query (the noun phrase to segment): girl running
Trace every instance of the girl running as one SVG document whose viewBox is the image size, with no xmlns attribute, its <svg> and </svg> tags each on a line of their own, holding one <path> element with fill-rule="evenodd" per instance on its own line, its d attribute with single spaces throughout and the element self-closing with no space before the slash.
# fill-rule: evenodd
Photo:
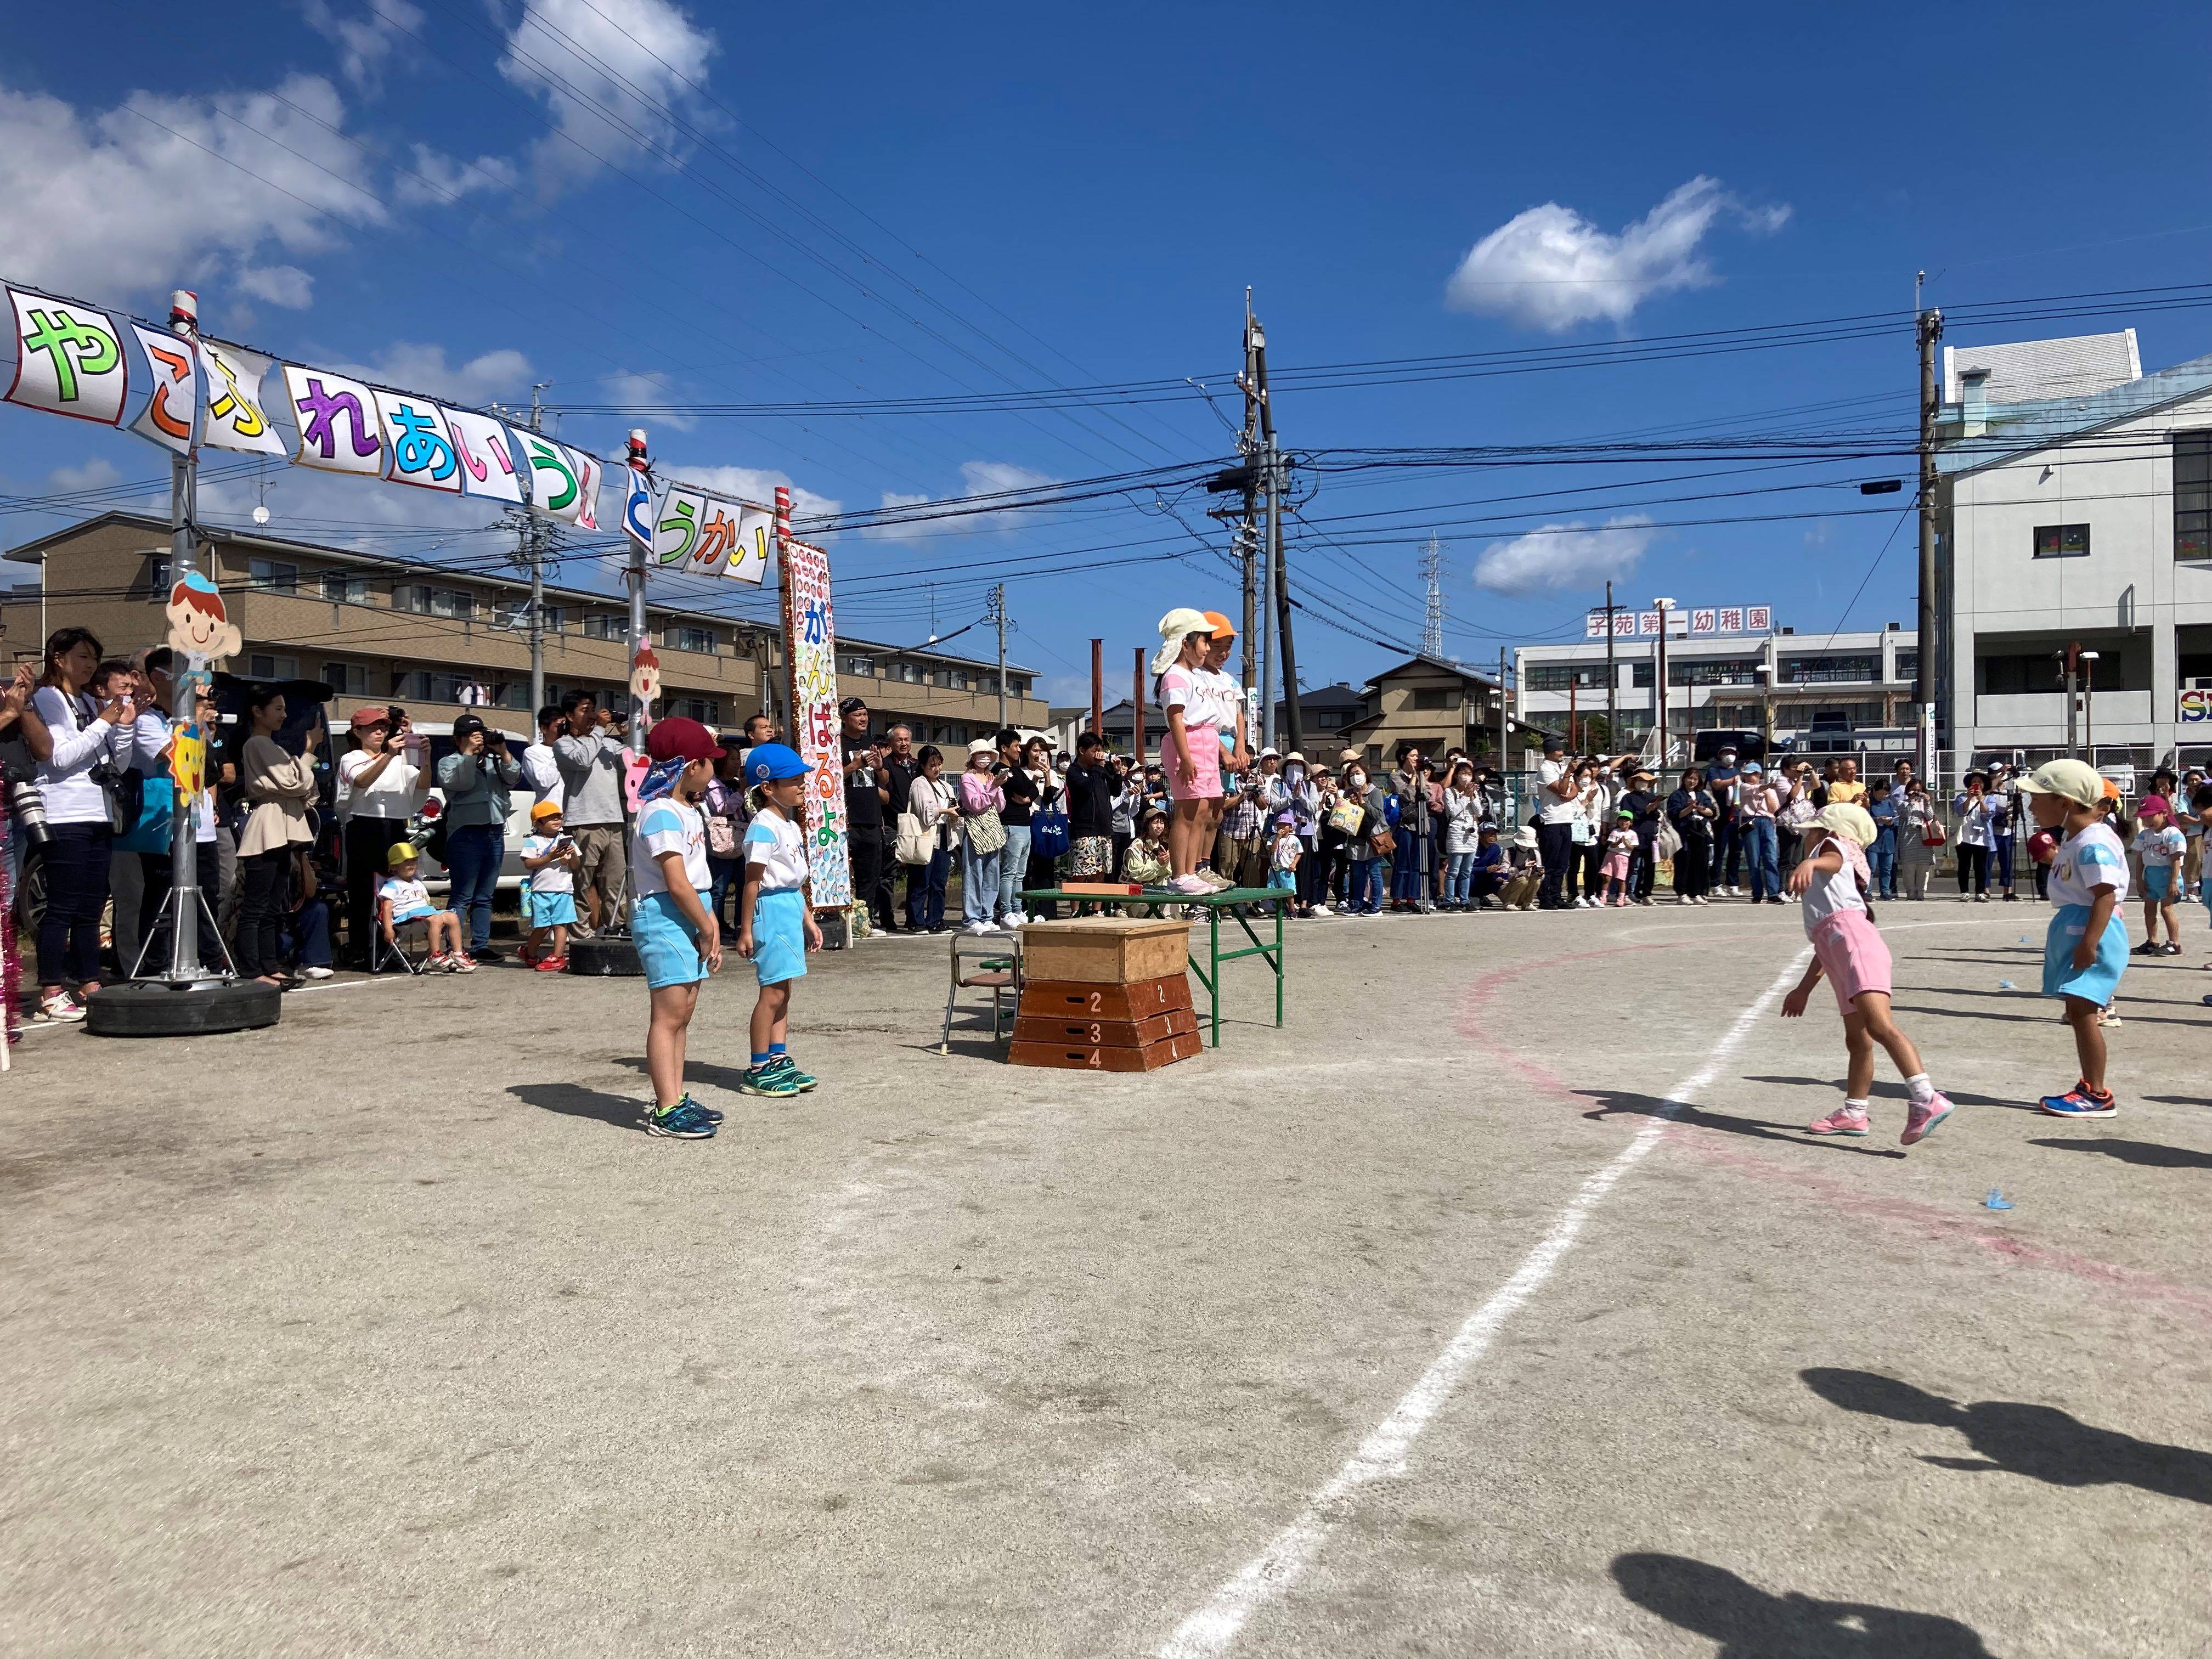
<svg viewBox="0 0 2212 1659">
<path fill-rule="evenodd" d="M 1814 949 L 1814 962 L 1783 1004 L 1783 1018 L 1802 1017 L 1814 987 L 1825 976 L 1830 981 L 1844 1019 L 1849 1058 L 1845 1101 L 1841 1108 L 1808 1126 L 1811 1134 L 1857 1137 L 1867 1135 L 1875 1044 L 1887 1050 L 1906 1083 L 1911 1103 L 1900 1143 L 1910 1146 L 1922 1140 L 1951 1114 L 1954 1104 L 1933 1087 L 1914 1046 L 1891 1018 L 1892 958 L 1867 906 L 1871 878 L 1863 853 L 1877 834 L 1871 816 L 1854 803 L 1826 806 L 1804 833 L 1806 854 L 1787 878 L 1788 890 L 1801 897 L 1805 930 Z"/>
</svg>

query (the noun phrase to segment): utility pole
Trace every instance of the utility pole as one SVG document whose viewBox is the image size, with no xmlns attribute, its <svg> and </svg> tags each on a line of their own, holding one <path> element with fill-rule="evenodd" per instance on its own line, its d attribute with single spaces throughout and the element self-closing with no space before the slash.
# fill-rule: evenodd
<svg viewBox="0 0 2212 1659">
<path fill-rule="evenodd" d="M 171 829 L 172 888 L 168 898 L 172 930 L 167 983 L 173 987 L 219 982 L 231 976 L 200 961 L 200 915 L 204 905 L 197 873 L 197 828 L 195 802 L 180 789 L 176 791 Z M 184 454 L 172 453 L 172 538 L 169 579 L 172 586 L 196 573 L 197 472 L 196 447 Z M 180 653 L 172 660 L 173 717 L 179 723 L 191 722 L 196 716 L 200 686 Z M 194 342 L 197 333 L 197 295 L 182 289 L 173 291 L 168 322 L 170 331 L 185 342 Z M 41 564 L 42 611 L 47 569 Z M 216 733 L 207 732 L 210 751 Z"/>
<path fill-rule="evenodd" d="M 625 574 L 629 594 L 629 627 L 633 677 L 636 655 L 648 642 L 645 592 L 647 577 L 647 550 L 632 538 L 629 541 L 628 566 Z M 648 701 L 633 696 L 628 747 L 635 753 L 644 753 L 650 706 Z M 629 436 L 629 466 L 636 472 L 644 473 L 648 469 L 647 434 L 642 428 L 630 430 Z"/>
<path fill-rule="evenodd" d="M 2066 748 L 2069 757 L 2079 759 L 2081 756 L 2079 736 L 2079 697 L 2077 687 L 2077 670 L 2080 651 L 2079 642 L 2070 642 L 2061 654 L 2066 698 Z"/>
<path fill-rule="evenodd" d="M 1103 639 L 1095 637 L 1091 641 L 1091 692 L 1090 731 L 1103 734 Z"/>
<path fill-rule="evenodd" d="M 1259 545 L 1258 534 L 1260 443 L 1258 434 L 1263 404 L 1260 391 L 1259 367 L 1261 336 L 1251 310 L 1251 290 L 1248 285 L 1243 340 L 1244 369 L 1239 380 L 1245 397 L 1245 421 L 1238 439 L 1238 450 L 1243 462 L 1243 517 L 1237 538 L 1242 564 L 1242 685 L 1249 694 L 1256 681 L 1256 557 Z"/>
<path fill-rule="evenodd" d="M 1922 776 L 1936 786 L 1937 754 L 1936 673 L 1939 641 L 1937 633 L 1936 535 L 1936 428 L 1940 398 L 1935 374 L 1935 348 L 1942 333 L 1942 313 L 1923 308 L 1920 300 L 1924 270 L 1915 276 L 1915 306 L 1919 368 L 1918 633 L 1915 697 L 1919 716 L 1919 763 Z"/>
<path fill-rule="evenodd" d="M 1502 775 L 1508 770 L 1507 748 L 1509 738 L 1509 715 L 1510 705 L 1507 691 L 1507 649 L 1500 646 L 1498 686 L 1498 769 Z"/>
<path fill-rule="evenodd" d="M 994 586 L 992 607 L 996 627 L 997 687 L 997 713 L 1000 729 L 1005 730 L 1008 723 L 1008 706 L 1006 640 L 1007 626 L 1005 586 L 1002 582 Z"/>
<path fill-rule="evenodd" d="M 1422 646 L 1424 654 L 1441 659 L 1444 647 L 1444 607 L 1441 580 L 1443 544 L 1433 532 L 1424 545 L 1418 568 L 1425 585 L 1425 611 Z"/>
<path fill-rule="evenodd" d="M 1613 582 L 1606 582 L 1607 709 L 1607 748 L 1619 752 L 1619 727 L 1617 715 L 1617 672 L 1615 660 L 1614 605 L 1613 598 Z"/>
<path fill-rule="evenodd" d="M 546 706 L 546 692 L 544 658 L 544 586 L 543 572 L 545 527 L 543 517 L 526 504 L 524 513 L 525 555 L 531 580 L 527 635 L 530 656 L 530 693 L 533 732 L 536 729 L 537 711 Z M 534 383 L 529 425 L 533 433 L 541 430 L 542 392 L 551 382 Z"/>
<path fill-rule="evenodd" d="M 1140 783 L 1144 776 L 1147 742 L 1146 708 L 1145 667 L 1145 652 L 1142 647 L 1134 647 L 1132 689 L 1132 730 L 1134 775 Z"/>
<path fill-rule="evenodd" d="M 1255 318 L 1248 321 L 1248 331 L 1258 385 L 1257 402 L 1261 432 L 1261 482 L 1266 495 L 1266 524 L 1261 605 L 1258 619 L 1260 643 L 1257 684 L 1261 696 L 1260 720 L 1261 745 L 1273 747 L 1276 738 L 1275 704 L 1272 684 L 1273 644 L 1278 603 L 1277 569 L 1281 555 L 1281 477 L 1270 401 L 1267 392 L 1264 331 Z"/>
</svg>

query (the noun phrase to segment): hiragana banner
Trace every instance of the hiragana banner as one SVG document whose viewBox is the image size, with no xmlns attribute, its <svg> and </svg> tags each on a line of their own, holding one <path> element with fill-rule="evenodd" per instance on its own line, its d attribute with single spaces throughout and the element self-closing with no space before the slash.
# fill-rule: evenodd
<svg viewBox="0 0 2212 1659">
<path fill-rule="evenodd" d="M 650 554 L 654 542 L 654 501 L 648 477 L 642 468 L 625 467 L 625 500 L 622 526 L 627 537 Z"/>
<path fill-rule="evenodd" d="M 204 339 L 198 343 L 207 377 L 207 410 L 202 443 L 218 448 L 290 458 L 286 446 L 275 434 L 260 400 L 263 380 L 272 365 L 271 359 L 238 345 Z"/>
<path fill-rule="evenodd" d="M 6 400 L 27 407 L 114 426 L 119 423 L 129 384 L 125 356 L 113 324 L 99 310 L 28 291 L 9 288 L 16 328 L 16 369 Z"/>
<path fill-rule="evenodd" d="M 441 408 L 432 402 L 407 394 L 379 391 L 374 393 L 379 419 L 389 459 L 388 477 L 393 482 L 458 494 L 463 477 Z"/>
<path fill-rule="evenodd" d="M 301 439 L 296 464 L 373 479 L 385 473 L 384 449 L 374 393 L 365 384 L 327 371 L 287 363 L 283 374 Z"/>
<path fill-rule="evenodd" d="M 519 504 L 524 500 L 523 484 L 509 433 L 502 422 L 494 417 L 447 407 L 442 410 L 462 473 L 462 487 L 465 494 Z"/>
<path fill-rule="evenodd" d="M 729 579 L 759 586 L 763 581 L 775 533 L 775 515 L 771 508 L 740 504 L 737 507 L 737 544 L 731 553 L 724 574 Z"/>
<path fill-rule="evenodd" d="M 594 532 L 599 529 L 596 516 L 596 507 L 604 471 L 602 463 L 589 453 L 563 446 L 564 453 L 568 455 L 577 475 L 579 485 L 579 502 L 574 521 L 580 529 Z"/>
<path fill-rule="evenodd" d="M 650 517 L 653 528 L 649 553 L 652 562 L 663 568 L 687 568 L 698 544 L 706 499 L 702 493 L 671 487 L 665 490 L 652 508 Z"/>
<path fill-rule="evenodd" d="M 518 460 L 527 464 L 532 505 L 550 516 L 571 524 L 577 523 L 583 510 L 583 489 L 574 459 L 568 449 L 539 434 L 516 428 L 513 434 L 519 448 Z"/>
<path fill-rule="evenodd" d="M 828 556 L 817 548 L 792 540 L 782 548 L 782 606 L 794 745 L 811 769 L 802 808 L 814 908 L 845 909 L 853 901 L 845 808 L 834 628 Z"/>
<path fill-rule="evenodd" d="M 146 405 L 129 430 L 178 454 L 191 453 L 198 411 L 199 373 L 196 351 L 191 341 L 133 323 L 131 330 L 151 371 L 152 390 Z"/>
</svg>

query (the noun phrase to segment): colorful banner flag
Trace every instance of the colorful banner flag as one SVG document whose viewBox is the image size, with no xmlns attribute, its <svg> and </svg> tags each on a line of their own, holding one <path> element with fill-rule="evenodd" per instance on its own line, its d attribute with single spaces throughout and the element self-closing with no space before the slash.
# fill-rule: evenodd
<svg viewBox="0 0 2212 1659">
<path fill-rule="evenodd" d="M 775 539 L 775 515 L 773 509 L 740 502 L 738 507 L 737 546 L 731 553 L 725 575 L 729 579 L 757 586 L 763 582 Z"/>
<path fill-rule="evenodd" d="M 462 489 L 465 494 L 519 504 L 525 499 L 523 481 L 519 473 L 512 435 L 498 418 L 458 409 L 446 408 L 442 411 L 462 473 Z"/>
<path fill-rule="evenodd" d="M 437 490 L 459 493 L 463 475 L 445 420 L 444 411 L 428 399 L 380 390 L 374 394 L 389 462 L 387 476 L 392 482 Z"/>
<path fill-rule="evenodd" d="M 596 516 L 597 502 L 604 473 L 603 465 L 598 458 L 586 452 L 563 446 L 564 452 L 571 460 L 578 477 L 579 503 L 574 523 L 581 529 L 596 532 L 599 527 Z"/>
<path fill-rule="evenodd" d="M 654 540 L 654 501 L 648 476 L 642 468 L 625 467 L 626 489 L 622 528 L 629 538 L 650 554 Z"/>
<path fill-rule="evenodd" d="M 173 453 L 188 455 L 192 449 L 198 413 L 199 373 L 196 349 L 189 339 L 133 323 L 131 329 L 149 365 L 153 387 L 147 404 L 128 429 Z"/>
<path fill-rule="evenodd" d="M 664 491 L 653 516 L 653 532 L 649 550 L 652 562 L 661 568 L 688 567 L 699 542 L 707 498 L 700 492 L 680 489 L 672 486 Z"/>
<path fill-rule="evenodd" d="M 382 478 L 386 466 L 374 392 L 365 384 L 327 371 L 286 363 L 283 374 L 301 442 L 295 459 L 297 465 L 370 478 Z"/>
<path fill-rule="evenodd" d="M 16 368 L 6 400 L 27 407 L 113 426 L 119 423 L 128 389 L 128 370 L 125 353 L 113 325 L 100 310 L 10 287 L 16 330 Z"/>
<path fill-rule="evenodd" d="M 783 547 L 782 583 L 786 656 L 789 669 L 794 746 L 811 769 L 802 802 L 803 826 L 811 874 L 811 904 L 817 908 L 846 908 L 854 902 L 844 798 L 835 639 L 828 560 L 822 550 L 793 540 Z"/>
<path fill-rule="evenodd" d="M 576 466 L 565 447 L 538 434 L 524 429 L 514 429 L 513 435 L 519 447 L 518 462 L 526 463 L 532 505 L 552 517 L 571 524 L 578 522 L 582 503 L 582 489 Z"/>
<path fill-rule="evenodd" d="M 207 405 L 203 445 L 249 453 L 266 453 L 289 458 L 289 451 L 273 430 L 262 404 L 261 386 L 273 360 L 240 346 L 203 338 L 198 344 L 207 375 Z"/>
</svg>

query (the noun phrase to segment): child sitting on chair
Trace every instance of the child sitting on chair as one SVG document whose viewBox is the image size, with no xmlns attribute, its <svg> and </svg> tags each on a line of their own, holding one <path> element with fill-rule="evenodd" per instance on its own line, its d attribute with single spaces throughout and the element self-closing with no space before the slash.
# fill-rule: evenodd
<svg viewBox="0 0 2212 1659">
<path fill-rule="evenodd" d="M 466 938 L 460 918 L 454 911 L 434 909 L 424 885 L 417 878 L 419 854 L 412 845 L 402 842 L 392 844 L 387 854 L 388 877 L 381 884 L 379 894 L 379 926 L 386 945 L 397 951 L 396 927 L 419 920 L 426 921 L 430 952 L 426 966 L 428 969 L 453 973 L 473 973 L 477 965 L 466 951 Z"/>
</svg>

